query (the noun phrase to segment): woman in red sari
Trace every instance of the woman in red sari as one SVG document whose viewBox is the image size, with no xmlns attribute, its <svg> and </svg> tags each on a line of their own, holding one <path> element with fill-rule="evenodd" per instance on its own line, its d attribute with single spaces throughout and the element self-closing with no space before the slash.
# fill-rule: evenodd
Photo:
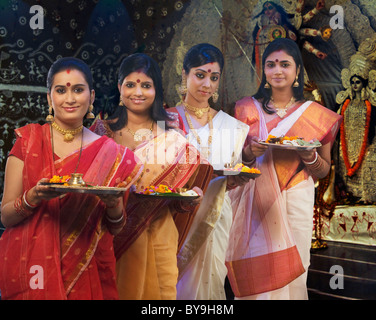
<svg viewBox="0 0 376 320">
<path fill-rule="evenodd" d="M 341 116 L 312 101 L 304 101 L 303 92 L 303 65 L 300 51 L 295 42 L 289 39 L 276 39 L 267 47 L 263 56 L 263 78 L 259 89 L 254 97 L 247 97 L 237 102 L 235 109 L 235 116 L 250 126 L 246 146 L 243 150 L 243 159 L 260 169 L 262 173 L 260 177 L 230 192 L 234 215 L 226 261 L 230 282 L 236 297 L 240 299 L 307 299 L 306 277 L 309 264 L 313 222 L 314 188 L 314 179 L 325 177 L 329 172 L 331 160 L 331 148 L 340 124 Z M 307 142 L 316 139 L 322 143 L 320 147 L 305 151 L 276 149 L 260 144 L 259 140 L 266 140 L 269 135 L 303 137 Z"/>
<path fill-rule="evenodd" d="M 92 194 L 72 193 L 61 194 L 42 184 L 54 176 L 64 176 L 75 172 L 82 173 L 84 181 L 92 185 L 109 186 L 116 186 L 124 181 L 123 186 L 130 186 L 141 173 L 142 165 L 137 164 L 133 152 L 117 144 L 110 138 L 98 136 L 83 126 L 83 117 L 88 113 L 92 115 L 91 110 L 95 95 L 89 67 L 79 59 L 71 58 L 62 58 L 55 62 L 49 70 L 47 82 L 48 92 L 47 97 L 50 107 L 49 125 L 30 124 L 16 130 L 17 139 L 8 159 L 5 174 L 5 184 L 1 210 L 1 219 L 6 229 L 0 240 L 0 287 L 2 299 L 114 299 L 118 298 L 115 282 L 115 259 L 112 247 L 112 234 L 118 233 L 124 225 L 126 219 L 123 201 L 124 193 L 97 196 Z"/>
</svg>

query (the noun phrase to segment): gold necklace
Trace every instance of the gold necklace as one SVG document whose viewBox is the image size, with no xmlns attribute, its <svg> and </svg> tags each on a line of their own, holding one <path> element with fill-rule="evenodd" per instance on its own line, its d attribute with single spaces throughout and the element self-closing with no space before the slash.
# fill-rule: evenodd
<svg viewBox="0 0 376 320">
<path fill-rule="evenodd" d="M 189 114 L 185 108 L 184 110 L 185 114 L 190 130 L 194 136 L 200 146 L 200 153 L 202 153 L 205 158 L 208 159 L 210 154 L 210 148 L 212 143 L 213 135 L 213 125 L 212 116 L 209 111 L 208 116 L 209 131 L 208 142 L 208 146 L 206 149 L 201 146 L 201 139 L 197 133 L 195 128 L 194 128 Z"/>
<path fill-rule="evenodd" d="M 81 142 L 80 147 L 80 151 L 77 164 L 76 165 L 75 169 L 74 174 L 76 173 L 80 162 L 83 146 L 84 135 L 84 131 L 82 131 Z M 55 157 L 54 146 L 53 131 L 52 127 L 53 123 L 52 123 L 50 129 L 51 137 L 51 141 L 52 155 L 53 161 L 55 164 Z M 54 168 L 55 170 L 55 166 L 54 164 Z"/>
<path fill-rule="evenodd" d="M 83 125 L 82 125 L 77 128 L 72 130 L 68 129 L 64 129 L 59 126 L 56 122 L 54 122 L 50 125 L 60 133 L 64 135 L 64 141 L 69 142 L 73 141 L 75 135 L 83 130 Z"/>
<path fill-rule="evenodd" d="M 274 103 L 274 100 L 272 96 L 270 100 L 270 101 L 275 109 L 276 109 L 276 112 L 279 117 L 282 118 L 287 114 L 287 110 L 291 105 L 295 103 L 295 100 L 293 96 L 292 96 L 289 102 L 283 107 L 278 108 Z"/>
<path fill-rule="evenodd" d="M 149 135 L 152 135 L 153 131 L 153 129 L 154 121 L 152 121 L 149 129 L 144 129 L 144 128 L 137 130 L 137 132 L 132 131 L 129 127 L 126 127 L 127 131 L 132 134 L 133 138 L 134 136 L 134 141 L 142 141 L 142 138 L 146 135 L 142 132 L 145 130 L 146 130 L 150 131 Z"/>
<path fill-rule="evenodd" d="M 195 116 L 200 119 L 201 119 L 204 114 L 204 113 L 208 113 L 210 110 L 210 106 L 208 106 L 205 108 L 195 107 L 190 105 L 184 101 L 181 101 L 181 102 L 187 110 L 194 112 Z"/>
</svg>

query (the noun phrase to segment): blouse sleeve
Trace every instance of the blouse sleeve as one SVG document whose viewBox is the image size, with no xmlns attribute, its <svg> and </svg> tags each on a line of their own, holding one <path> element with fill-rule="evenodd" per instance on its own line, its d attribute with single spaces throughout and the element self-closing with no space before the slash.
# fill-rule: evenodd
<svg viewBox="0 0 376 320">
<path fill-rule="evenodd" d="M 14 156 L 18 158 L 23 161 L 24 161 L 24 158 L 21 147 L 22 139 L 18 137 L 14 145 L 10 151 L 9 156 Z"/>
</svg>

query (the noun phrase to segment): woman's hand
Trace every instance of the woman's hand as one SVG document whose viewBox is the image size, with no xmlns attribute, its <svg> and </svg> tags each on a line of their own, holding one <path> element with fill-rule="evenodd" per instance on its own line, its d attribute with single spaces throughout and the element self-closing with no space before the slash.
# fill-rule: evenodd
<svg viewBox="0 0 376 320">
<path fill-rule="evenodd" d="M 304 162 L 311 162 L 315 160 L 316 154 L 316 148 L 315 148 L 311 150 L 297 150 L 297 152 L 301 158 Z"/>
<path fill-rule="evenodd" d="M 244 176 L 232 175 L 231 176 L 227 176 L 227 189 L 230 190 L 235 188 L 239 186 L 242 186 L 249 182 L 250 179 L 255 179 Z"/>
<path fill-rule="evenodd" d="M 26 195 L 29 202 L 34 205 L 38 205 L 42 200 L 46 200 L 46 201 L 50 200 L 59 196 L 61 196 L 62 192 L 57 192 L 51 189 L 48 185 L 44 185 L 43 183 L 49 182 L 49 178 L 42 178 L 42 179 L 38 181 L 36 185 L 28 191 L 27 195 Z"/>
<path fill-rule="evenodd" d="M 253 136 L 252 138 L 251 136 L 250 143 L 243 149 L 243 153 L 244 161 L 246 162 L 250 162 L 254 160 L 254 159 L 263 155 L 268 148 L 268 147 L 259 143 L 260 139 L 257 137 Z"/>
</svg>

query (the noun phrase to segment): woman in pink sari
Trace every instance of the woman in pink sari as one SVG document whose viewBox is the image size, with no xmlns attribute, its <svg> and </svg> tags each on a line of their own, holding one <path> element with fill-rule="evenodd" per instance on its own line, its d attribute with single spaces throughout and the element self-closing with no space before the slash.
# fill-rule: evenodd
<svg viewBox="0 0 376 320">
<path fill-rule="evenodd" d="M 258 167 L 262 173 L 260 177 L 230 192 L 234 215 L 234 219 L 230 234 L 230 241 L 226 259 L 228 274 L 233 292 L 238 299 L 307 299 L 306 277 L 309 264 L 313 222 L 314 188 L 314 179 L 325 177 L 329 172 L 331 160 L 331 148 L 339 127 L 341 116 L 314 102 L 309 101 L 305 102 L 303 96 L 303 64 L 299 49 L 294 41 L 287 39 L 277 39 L 268 46 L 263 56 L 263 78 L 259 89 L 254 97 L 247 97 L 237 102 L 235 109 L 235 117 L 249 125 L 250 129 L 242 157 L 251 165 Z M 318 139 L 321 143 L 321 147 L 307 151 L 273 149 L 258 143 L 260 139 L 265 141 L 269 134 L 276 136 L 295 136 L 302 137 L 307 141 Z"/>
<path fill-rule="evenodd" d="M 16 130 L 17 139 L 8 159 L 6 167 L 4 193 L 1 210 L 1 219 L 6 229 L 0 240 L 0 287 L 2 299 L 118 299 L 115 281 L 115 260 L 112 244 L 112 234 L 118 233 L 124 225 L 126 219 L 123 201 L 124 192 L 113 195 L 97 195 L 85 193 L 70 193 L 62 194 L 43 184 L 55 175 L 60 176 L 69 175 L 74 172 L 83 174 L 84 181 L 93 185 L 114 187 L 121 183 L 125 186 L 130 186 L 141 173 L 142 167 L 137 162 L 133 152 L 117 144 L 111 139 L 97 135 L 83 127 L 83 118 L 88 112 L 91 116 L 94 93 L 90 69 L 83 61 L 73 58 L 62 58 L 55 62 L 50 69 L 47 82 L 48 91 L 47 98 L 50 105 L 49 125 L 30 124 Z"/>
</svg>

